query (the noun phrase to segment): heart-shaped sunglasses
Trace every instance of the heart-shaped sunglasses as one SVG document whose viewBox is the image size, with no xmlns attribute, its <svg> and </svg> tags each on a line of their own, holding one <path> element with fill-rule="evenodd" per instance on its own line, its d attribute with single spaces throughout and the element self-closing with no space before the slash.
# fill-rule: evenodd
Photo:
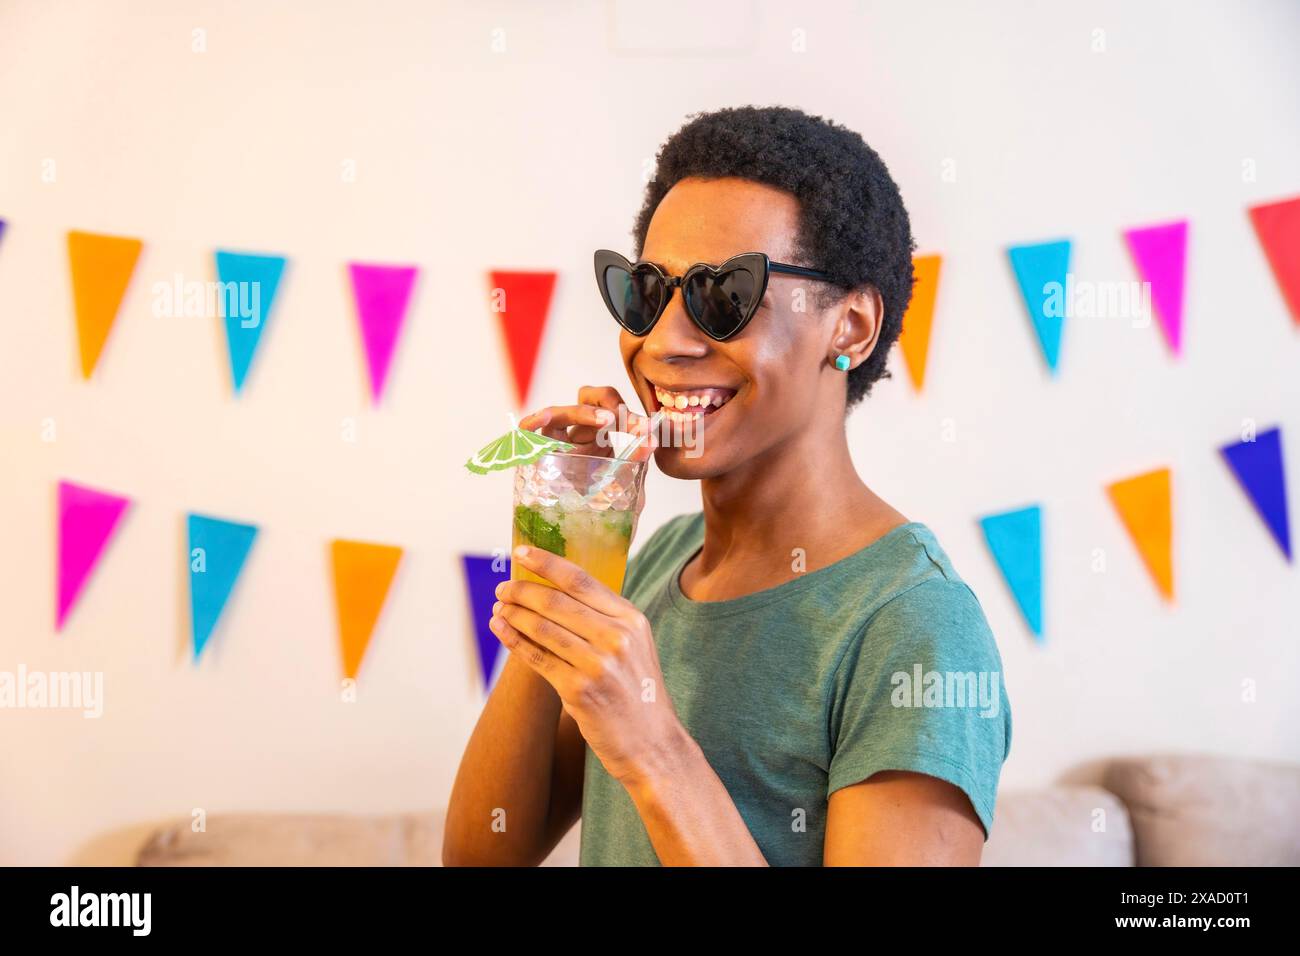
<svg viewBox="0 0 1300 956">
<path fill-rule="evenodd" d="M 818 270 L 770 261 L 765 253 L 745 253 L 730 258 L 717 267 L 698 262 L 679 277 L 669 276 L 656 264 L 648 262 L 631 263 L 624 256 L 609 250 L 598 250 L 594 257 L 595 272 L 602 297 L 608 309 L 621 326 L 635 336 L 647 335 L 668 306 L 674 288 L 680 287 L 686 312 L 698 328 L 712 339 L 722 341 L 737 335 L 752 318 L 763 298 L 771 272 L 834 282 L 832 276 Z"/>
</svg>

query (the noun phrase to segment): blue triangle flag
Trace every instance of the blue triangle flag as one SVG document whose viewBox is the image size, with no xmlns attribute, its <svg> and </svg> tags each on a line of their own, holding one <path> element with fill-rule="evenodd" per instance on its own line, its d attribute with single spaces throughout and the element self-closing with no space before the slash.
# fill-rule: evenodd
<svg viewBox="0 0 1300 956">
<path fill-rule="evenodd" d="M 988 545 L 1029 627 L 1038 640 L 1042 641 L 1042 577 L 1041 506 L 1033 506 L 1022 509 L 988 516 L 979 520 Z"/>
<path fill-rule="evenodd" d="M 496 602 L 495 589 L 499 583 L 510 578 L 510 559 L 466 554 L 462 558 L 477 649 L 485 689 L 490 685 L 501 647 L 500 641 L 487 625 L 492 614 L 492 606 Z M 504 570 L 495 570 L 493 566 L 498 561 L 504 566 Z"/>
<path fill-rule="evenodd" d="M 1035 244 L 1009 247 L 1008 253 L 1026 307 L 1034 327 L 1050 371 L 1055 374 L 1058 363 L 1064 320 L 1068 306 L 1067 298 L 1068 288 L 1067 282 L 1072 244 L 1068 239 Z"/>
<path fill-rule="evenodd" d="M 1275 427 L 1257 434 L 1253 442 L 1243 441 L 1224 445 L 1220 451 L 1289 562 L 1292 560 L 1284 465 L 1280 428 Z"/>
<path fill-rule="evenodd" d="M 190 578 L 192 633 L 194 656 L 197 661 L 214 629 L 238 577 L 258 530 L 255 526 L 241 524 L 189 513 L 187 520 L 189 545 L 188 558 Z"/>
<path fill-rule="evenodd" d="M 240 393 L 272 310 L 272 306 L 287 260 L 280 256 L 241 254 L 218 250 L 215 255 L 221 314 L 224 320 L 235 394 Z"/>
</svg>

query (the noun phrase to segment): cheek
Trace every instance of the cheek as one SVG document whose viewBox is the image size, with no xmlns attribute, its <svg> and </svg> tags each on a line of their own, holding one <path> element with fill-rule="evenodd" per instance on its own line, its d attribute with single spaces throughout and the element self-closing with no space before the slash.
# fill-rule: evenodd
<svg viewBox="0 0 1300 956">
<path fill-rule="evenodd" d="M 795 401 L 801 396 L 808 397 L 814 385 L 813 377 L 816 367 L 817 344 L 809 315 L 791 314 L 764 323 L 763 333 L 737 343 L 733 360 L 754 385 L 755 400 L 770 411 L 769 403 L 788 410 L 804 403 Z M 795 327 L 798 322 L 806 323 L 804 328 Z"/>
</svg>

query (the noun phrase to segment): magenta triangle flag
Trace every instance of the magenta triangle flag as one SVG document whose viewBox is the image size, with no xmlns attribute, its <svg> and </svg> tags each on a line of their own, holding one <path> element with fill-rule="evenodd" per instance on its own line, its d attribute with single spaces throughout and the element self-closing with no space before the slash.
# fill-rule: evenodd
<svg viewBox="0 0 1300 956">
<path fill-rule="evenodd" d="M 1186 219 L 1166 224 L 1132 229 L 1123 233 L 1142 281 L 1150 285 L 1153 313 L 1175 357 L 1181 354 L 1181 334 L 1182 328 L 1186 249 L 1188 226 Z"/>
<path fill-rule="evenodd" d="M 361 333 L 366 353 L 373 402 L 377 405 L 382 395 L 389 368 L 402 327 L 418 268 L 411 266 L 394 266 L 348 263 Z"/>
<path fill-rule="evenodd" d="M 128 498 L 63 481 L 58 486 L 59 529 L 57 630 L 62 630 L 66 619 L 103 552 L 129 502 Z"/>
</svg>

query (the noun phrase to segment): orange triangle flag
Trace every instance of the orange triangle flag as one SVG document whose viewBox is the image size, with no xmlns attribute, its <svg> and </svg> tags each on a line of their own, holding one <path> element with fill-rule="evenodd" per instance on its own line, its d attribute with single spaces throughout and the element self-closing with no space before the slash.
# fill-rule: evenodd
<svg viewBox="0 0 1300 956">
<path fill-rule="evenodd" d="M 1107 489 L 1110 498 L 1157 586 L 1166 599 L 1172 601 L 1174 597 L 1172 557 L 1172 528 L 1171 473 L 1168 468 L 1156 470 L 1111 484 Z"/>
<path fill-rule="evenodd" d="M 346 677 L 355 679 L 403 552 L 400 547 L 334 539 L 331 544 L 334 585 L 344 672 Z"/>
<path fill-rule="evenodd" d="M 143 245 L 140 240 L 70 230 L 67 240 L 83 379 L 91 377 L 115 319 Z"/>
<path fill-rule="evenodd" d="M 919 392 L 922 388 L 924 379 L 942 257 L 936 254 L 914 257 L 913 262 L 915 280 L 911 301 L 902 321 L 902 330 L 898 342 L 915 389 Z"/>
</svg>

